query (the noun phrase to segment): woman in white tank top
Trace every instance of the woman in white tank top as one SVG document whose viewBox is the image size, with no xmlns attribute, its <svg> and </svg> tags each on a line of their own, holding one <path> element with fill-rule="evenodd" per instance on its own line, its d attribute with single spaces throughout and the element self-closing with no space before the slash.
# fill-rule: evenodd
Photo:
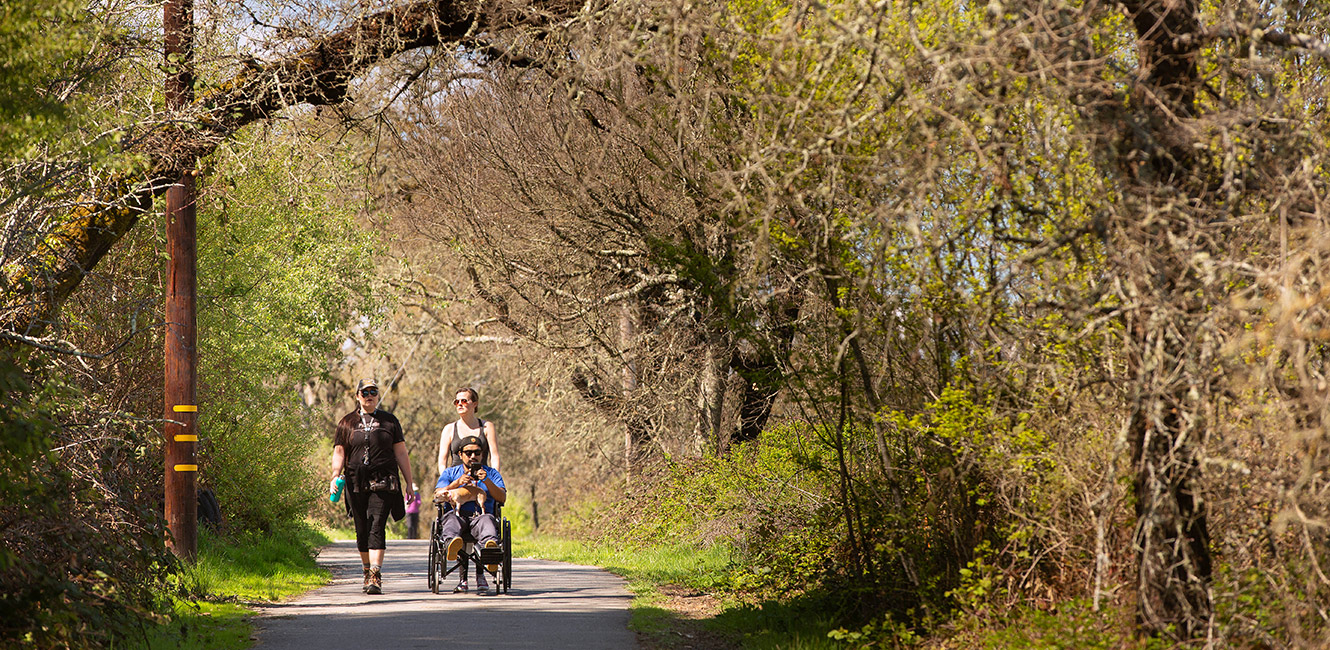
<svg viewBox="0 0 1330 650">
<path fill-rule="evenodd" d="M 454 402 L 459 418 L 445 426 L 441 432 L 438 459 L 438 470 L 441 475 L 443 470 L 457 462 L 455 455 L 452 451 L 453 443 L 461 438 L 474 435 L 486 441 L 488 459 L 485 463 L 500 471 L 500 457 L 497 445 L 497 431 L 494 423 L 479 419 L 476 413 L 478 401 L 478 393 L 473 387 L 456 390 Z"/>
</svg>

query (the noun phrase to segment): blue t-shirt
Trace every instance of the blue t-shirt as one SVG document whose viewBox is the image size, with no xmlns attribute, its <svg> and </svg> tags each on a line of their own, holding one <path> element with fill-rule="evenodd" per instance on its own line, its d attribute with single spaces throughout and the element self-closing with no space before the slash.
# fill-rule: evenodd
<svg viewBox="0 0 1330 650">
<path fill-rule="evenodd" d="M 480 489 L 487 493 L 485 511 L 491 514 L 495 512 L 496 501 L 493 497 L 488 495 L 488 486 L 484 483 L 491 483 L 498 487 L 507 489 L 499 471 L 487 465 L 482 465 L 486 475 L 486 482 L 479 484 Z M 460 477 L 465 470 L 463 465 L 458 464 L 445 469 L 438 479 L 435 489 L 445 488 L 453 481 Z M 463 504 L 461 512 L 469 514 L 475 511 L 476 505 L 474 500 Z"/>
</svg>

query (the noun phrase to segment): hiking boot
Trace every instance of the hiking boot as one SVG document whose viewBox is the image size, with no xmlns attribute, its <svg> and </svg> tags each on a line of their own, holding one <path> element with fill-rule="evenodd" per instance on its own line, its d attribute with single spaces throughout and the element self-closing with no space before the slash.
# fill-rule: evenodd
<svg viewBox="0 0 1330 650">
<path fill-rule="evenodd" d="M 489 539 L 484 544 L 484 548 L 488 549 L 497 548 L 499 543 L 493 539 Z M 496 573 L 498 569 L 498 564 L 488 564 L 484 567 L 491 573 Z"/>
<path fill-rule="evenodd" d="M 464 545 L 464 541 L 459 537 L 453 537 L 448 540 L 446 551 L 446 557 L 448 562 L 455 562 Z"/>
<path fill-rule="evenodd" d="M 362 587 L 362 592 L 367 594 L 371 583 L 371 571 L 370 567 L 366 566 L 363 569 L 363 577 L 364 579 Z"/>
<path fill-rule="evenodd" d="M 366 589 L 366 593 L 370 595 L 378 595 L 382 593 L 382 580 L 380 567 L 375 566 L 370 568 L 370 582 Z"/>
</svg>

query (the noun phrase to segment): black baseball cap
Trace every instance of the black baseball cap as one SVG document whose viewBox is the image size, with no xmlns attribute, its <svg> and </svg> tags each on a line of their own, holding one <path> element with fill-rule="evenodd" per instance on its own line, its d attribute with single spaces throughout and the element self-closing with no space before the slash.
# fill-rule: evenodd
<svg viewBox="0 0 1330 650">
<path fill-rule="evenodd" d="M 461 458 L 460 451 L 465 447 L 473 445 L 480 447 L 482 462 L 487 462 L 489 454 L 488 445 L 484 439 L 474 435 L 470 435 L 455 439 L 451 446 L 451 453 L 460 460 Z"/>
</svg>

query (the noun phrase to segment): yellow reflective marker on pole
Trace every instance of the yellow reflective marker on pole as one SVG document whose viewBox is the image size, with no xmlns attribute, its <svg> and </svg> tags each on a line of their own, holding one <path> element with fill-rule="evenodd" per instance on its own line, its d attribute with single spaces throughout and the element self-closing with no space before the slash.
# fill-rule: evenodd
<svg viewBox="0 0 1330 650">
<path fill-rule="evenodd" d="M 193 464 L 178 464 L 174 466 L 174 470 L 178 472 L 198 472 L 198 466 Z"/>
<path fill-rule="evenodd" d="M 199 440 L 197 435 L 182 434 L 174 436 L 174 441 L 181 442 L 196 442 Z"/>
<path fill-rule="evenodd" d="M 174 412 L 197 412 L 197 405 L 176 405 L 172 407 Z"/>
</svg>

